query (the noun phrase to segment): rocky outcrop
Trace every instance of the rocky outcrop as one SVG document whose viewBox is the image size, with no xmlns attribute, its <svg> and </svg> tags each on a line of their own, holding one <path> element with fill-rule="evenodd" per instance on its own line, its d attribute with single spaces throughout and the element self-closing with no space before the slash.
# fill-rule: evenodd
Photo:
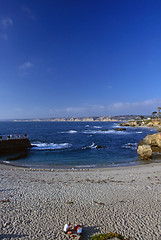
<svg viewBox="0 0 161 240">
<path fill-rule="evenodd" d="M 158 134 L 148 135 L 147 135 L 144 139 L 140 141 L 138 145 L 137 152 L 140 158 L 143 159 L 151 159 L 152 157 L 152 153 L 155 152 L 160 152 L 161 154 L 161 133 L 156 133 Z"/>
<path fill-rule="evenodd" d="M 120 126 L 137 127 L 150 127 L 159 128 L 157 129 L 161 128 L 161 119 L 145 119 L 143 120 L 131 120 L 126 122 L 120 123 Z"/>
<path fill-rule="evenodd" d="M 146 125 L 149 127 L 160 127 L 161 125 L 161 120 L 159 119 L 154 119 L 148 122 L 147 123 Z"/>
<path fill-rule="evenodd" d="M 135 121 L 130 121 L 121 123 L 120 122 L 120 126 L 124 126 L 133 127 L 138 127 L 139 126 L 137 122 Z"/>
<path fill-rule="evenodd" d="M 118 131 L 126 131 L 126 128 L 116 128 L 113 130 Z"/>
<path fill-rule="evenodd" d="M 0 154 L 3 153 L 8 153 L 14 151 L 19 151 L 24 150 L 30 148 L 31 148 L 31 144 L 29 139 L 27 138 L 23 138 L 19 139 L 12 139 L 0 140 Z"/>
</svg>

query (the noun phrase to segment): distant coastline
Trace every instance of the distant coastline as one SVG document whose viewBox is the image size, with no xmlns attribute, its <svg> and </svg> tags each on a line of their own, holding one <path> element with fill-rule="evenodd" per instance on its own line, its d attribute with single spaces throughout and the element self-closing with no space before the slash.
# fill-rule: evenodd
<svg viewBox="0 0 161 240">
<path fill-rule="evenodd" d="M 121 115 L 117 116 L 108 116 L 90 117 L 78 117 L 60 118 L 43 118 L 25 119 L 15 119 L 12 121 L 17 122 L 109 122 L 122 121 L 135 120 L 140 115 Z"/>
</svg>

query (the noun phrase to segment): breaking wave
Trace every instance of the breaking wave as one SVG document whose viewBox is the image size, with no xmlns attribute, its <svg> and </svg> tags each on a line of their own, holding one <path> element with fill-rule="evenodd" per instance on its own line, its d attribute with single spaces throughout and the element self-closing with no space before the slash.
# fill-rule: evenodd
<svg viewBox="0 0 161 240">
<path fill-rule="evenodd" d="M 68 143 L 54 144 L 56 143 L 37 143 L 33 144 L 33 145 L 32 149 L 41 150 L 58 150 L 63 149 L 70 148 L 72 145 Z"/>
<path fill-rule="evenodd" d="M 78 165 L 77 167 L 77 165 L 74 167 L 79 168 L 95 168 L 97 166 L 93 164 L 94 165 Z"/>
<path fill-rule="evenodd" d="M 87 130 L 82 132 L 85 134 L 129 134 L 126 132 L 122 131 L 108 130 Z"/>
<path fill-rule="evenodd" d="M 91 145 L 81 148 L 84 149 L 101 149 L 102 148 L 103 149 L 107 147 L 105 146 L 101 146 L 94 143 L 91 144 Z"/>
<path fill-rule="evenodd" d="M 62 132 L 60 133 L 66 133 L 70 134 L 77 133 L 77 131 L 75 130 L 68 130 L 70 131 Z"/>
<path fill-rule="evenodd" d="M 128 143 L 124 145 L 123 148 L 135 150 L 137 149 L 137 143 Z"/>
</svg>

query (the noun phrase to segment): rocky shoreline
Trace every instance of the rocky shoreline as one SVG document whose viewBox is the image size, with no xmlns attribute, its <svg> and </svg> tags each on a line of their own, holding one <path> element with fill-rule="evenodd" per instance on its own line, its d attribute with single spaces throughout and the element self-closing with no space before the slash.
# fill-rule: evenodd
<svg viewBox="0 0 161 240">
<path fill-rule="evenodd" d="M 160 132 L 161 128 L 161 119 L 147 119 L 145 120 L 133 120 L 127 121 L 120 123 L 120 126 L 135 127 L 153 127 L 159 130 Z"/>
<path fill-rule="evenodd" d="M 126 122 L 120 123 L 120 126 L 123 127 L 127 126 L 128 127 L 152 127 L 157 129 L 159 133 L 148 135 L 138 143 L 137 152 L 140 158 L 146 160 L 151 160 L 153 156 L 153 154 L 158 153 L 161 155 L 161 119 L 148 119 L 144 120 L 133 120 Z"/>
<path fill-rule="evenodd" d="M 138 143 L 138 145 L 137 152 L 140 158 L 143 159 L 147 160 L 152 159 L 153 153 L 160 153 L 161 155 L 161 133 L 155 133 L 157 134 L 148 135 L 142 140 Z"/>
</svg>

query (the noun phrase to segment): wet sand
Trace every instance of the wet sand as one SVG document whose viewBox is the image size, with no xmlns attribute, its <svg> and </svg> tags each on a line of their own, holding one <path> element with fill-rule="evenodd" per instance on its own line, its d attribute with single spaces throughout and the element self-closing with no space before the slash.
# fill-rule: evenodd
<svg viewBox="0 0 161 240">
<path fill-rule="evenodd" d="M 10 166 L 0 164 L 0 205 L 1 209 L 0 214 L 1 220 L 0 224 L 1 234 L 0 239 L 22 239 L 26 240 L 33 239 L 52 239 L 70 239 L 63 232 L 64 225 L 68 220 L 73 224 L 83 224 L 83 239 L 87 240 L 96 233 L 115 232 L 122 234 L 127 238 L 141 240 L 161 240 L 161 163 L 131 167 L 83 170 L 37 170 Z"/>
</svg>

